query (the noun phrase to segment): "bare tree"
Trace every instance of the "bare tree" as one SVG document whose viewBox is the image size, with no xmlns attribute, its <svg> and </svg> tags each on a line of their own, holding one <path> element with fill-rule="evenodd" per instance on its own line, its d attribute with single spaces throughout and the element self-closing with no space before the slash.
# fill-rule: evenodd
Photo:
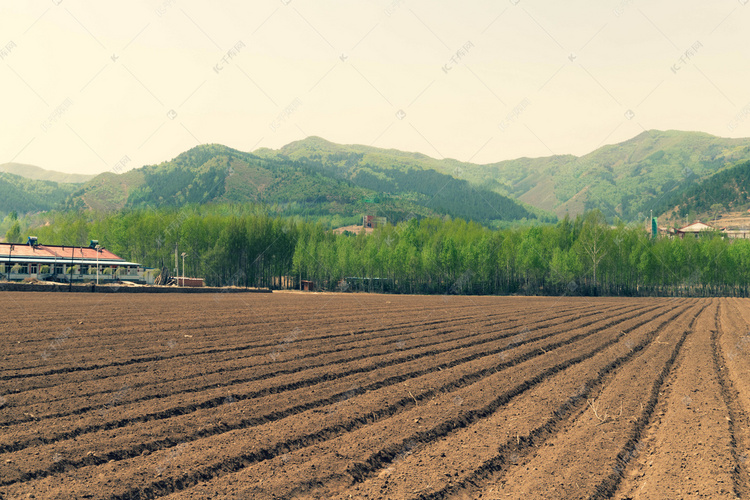
<svg viewBox="0 0 750 500">
<path fill-rule="evenodd" d="M 580 236 L 578 240 L 584 263 L 590 263 L 593 276 L 594 288 L 598 286 L 597 275 L 598 269 L 601 262 L 607 254 L 608 250 L 608 227 L 604 215 L 597 209 L 586 214 L 584 218 Z"/>
</svg>

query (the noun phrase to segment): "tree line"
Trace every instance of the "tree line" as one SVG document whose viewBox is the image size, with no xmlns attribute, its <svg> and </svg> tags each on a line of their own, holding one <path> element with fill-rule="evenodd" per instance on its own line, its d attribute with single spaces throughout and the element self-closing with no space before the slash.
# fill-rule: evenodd
<svg viewBox="0 0 750 500">
<path fill-rule="evenodd" d="M 651 238 L 641 225 L 609 224 L 599 210 L 571 219 L 567 217 L 556 224 L 495 230 L 465 220 L 416 219 L 375 229 L 372 234 L 335 233 L 321 223 L 273 216 L 260 206 L 246 205 L 194 205 L 185 208 L 135 209 L 112 214 L 77 212 L 47 214 L 45 224 L 23 230 L 21 241 L 32 234 L 43 244 L 86 245 L 93 238 L 117 255 L 149 267 L 174 269 L 174 251 L 187 253 L 185 275 L 205 278 L 207 285 L 283 288 L 299 288 L 301 281 L 312 281 L 317 290 L 434 294 L 616 295 L 621 296 L 654 295 L 748 295 L 750 280 L 750 240 L 728 240 L 717 234 L 683 239 Z"/>
</svg>

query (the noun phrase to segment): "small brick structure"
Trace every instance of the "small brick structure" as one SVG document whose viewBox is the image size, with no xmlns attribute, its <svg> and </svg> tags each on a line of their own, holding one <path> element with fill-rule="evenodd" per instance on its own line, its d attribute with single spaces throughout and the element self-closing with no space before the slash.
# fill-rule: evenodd
<svg viewBox="0 0 750 500">
<path fill-rule="evenodd" d="M 204 279 L 200 278 L 178 277 L 177 282 L 179 286 L 192 287 L 205 287 Z"/>
</svg>

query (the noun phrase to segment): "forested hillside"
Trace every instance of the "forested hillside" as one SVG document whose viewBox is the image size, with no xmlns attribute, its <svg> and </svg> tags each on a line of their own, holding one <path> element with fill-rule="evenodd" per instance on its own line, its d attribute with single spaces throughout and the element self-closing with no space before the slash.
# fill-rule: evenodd
<svg viewBox="0 0 750 500">
<path fill-rule="evenodd" d="M 545 221 L 553 221 L 549 214 L 522 205 L 506 196 L 461 178 L 462 169 L 469 165 L 452 160 L 437 160 L 418 153 L 408 153 L 395 150 L 385 150 L 363 146 L 338 146 L 315 136 L 289 145 L 278 151 L 264 150 L 256 152 L 266 157 L 298 162 L 306 167 L 337 179 L 344 180 L 377 193 L 388 195 L 410 193 L 413 201 L 440 214 L 446 214 L 490 225 L 496 220 L 518 220 L 526 218 L 538 218 Z"/>
<path fill-rule="evenodd" d="M 543 219 L 543 211 L 562 217 L 567 213 L 574 216 L 587 210 L 600 209 L 610 221 L 617 218 L 627 221 L 642 220 L 664 195 L 680 192 L 691 183 L 708 177 L 722 169 L 750 159 L 750 139 L 728 139 L 696 132 L 650 130 L 622 143 L 603 146 L 583 156 L 561 155 L 539 158 L 522 158 L 483 165 L 479 165 L 450 159 L 438 160 L 422 154 L 357 145 L 339 145 L 314 137 L 292 143 L 276 151 L 263 149 L 254 152 L 260 156 L 285 158 L 319 164 L 330 171 L 355 180 L 360 172 L 388 180 L 400 172 L 418 170 L 434 170 L 469 182 L 472 186 L 513 198 L 537 209 Z"/>
<path fill-rule="evenodd" d="M 24 213 L 54 209 L 61 203 L 76 189 L 77 185 L 67 184 L 60 184 L 50 181 L 33 180 L 12 174 L 0 172 L 0 216 L 14 211 Z"/>
<path fill-rule="evenodd" d="M 747 210 L 750 206 L 750 161 L 719 172 L 704 180 L 689 182 L 685 189 L 666 198 L 657 205 L 656 213 L 665 213 L 670 219 L 681 220 L 686 219 L 693 220 L 701 218 L 713 217 L 727 211 Z"/>
<path fill-rule="evenodd" d="M 599 209 L 611 220 L 616 217 L 626 221 L 642 220 L 653 209 L 657 214 L 657 205 L 664 196 L 678 193 L 697 180 L 707 178 L 722 169 L 750 159 L 750 139 L 727 139 L 696 132 L 651 130 L 643 133 L 630 140 L 617 144 L 604 146 L 584 156 L 555 156 L 547 158 L 513 160 L 479 167 L 475 175 L 479 179 L 488 179 L 507 187 L 509 193 L 527 203 L 557 213 L 559 217 L 566 213 L 579 214 L 586 210 Z"/>
<path fill-rule="evenodd" d="M 599 208 L 609 221 L 641 221 L 652 211 L 659 216 L 682 204 L 679 214 L 702 214 L 722 206 L 728 210 L 743 204 L 740 178 L 733 188 L 721 178 L 715 182 L 727 184 L 721 189 L 706 181 L 713 175 L 750 159 L 750 139 L 723 139 L 702 133 L 671 131 L 648 131 L 620 144 L 608 145 L 581 157 L 565 155 L 531 159 L 525 158 L 480 166 L 451 159 L 438 160 L 422 154 L 357 145 L 338 145 L 313 136 L 275 150 L 263 149 L 250 153 L 215 144 L 197 146 L 168 161 L 131 170 L 122 174 L 103 173 L 81 185 L 34 184 L 27 179 L 4 184 L 5 205 L 21 213 L 52 208 L 115 211 L 125 208 L 178 207 L 187 204 L 226 203 L 255 203 L 267 205 L 274 214 L 322 221 L 329 226 L 356 224 L 364 214 L 382 216 L 395 223 L 413 218 L 458 217 L 493 228 L 553 222 L 567 214 L 573 216 Z M 701 182 L 712 195 L 713 202 L 702 201 L 695 187 Z M 29 175 L 43 175 L 31 168 Z"/>
<path fill-rule="evenodd" d="M 271 207 L 278 215 L 297 216 L 323 220 L 332 225 L 344 225 L 358 222 L 363 214 L 384 216 L 393 223 L 415 217 L 432 217 L 447 216 L 471 219 L 490 226 L 505 222 L 536 219 L 537 215 L 507 197 L 471 185 L 466 181 L 432 170 L 413 169 L 401 170 L 373 167 L 350 173 L 336 168 L 326 163 L 309 159 L 296 160 L 285 156 L 261 156 L 242 152 L 220 145 L 203 145 L 192 149 L 167 162 L 130 171 L 121 175 L 107 173 L 96 177 L 70 196 L 65 208 L 90 208 L 96 210 L 118 210 L 124 208 L 181 206 L 187 203 L 261 203 Z"/>
</svg>

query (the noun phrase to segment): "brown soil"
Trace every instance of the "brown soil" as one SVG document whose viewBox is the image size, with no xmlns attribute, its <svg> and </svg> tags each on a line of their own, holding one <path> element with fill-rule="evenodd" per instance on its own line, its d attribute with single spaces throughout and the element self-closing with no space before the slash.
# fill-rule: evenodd
<svg viewBox="0 0 750 500">
<path fill-rule="evenodd" d="M 352 294 L 190 295 L 103 295 L 5 292 L 0 373 L 0 498 L 359 498 L 366 499 L 511 498 L 732 498 L 750 496 L 750 302 L 744 299 L 638 299 L 427 297 Z"/>
</svg>

